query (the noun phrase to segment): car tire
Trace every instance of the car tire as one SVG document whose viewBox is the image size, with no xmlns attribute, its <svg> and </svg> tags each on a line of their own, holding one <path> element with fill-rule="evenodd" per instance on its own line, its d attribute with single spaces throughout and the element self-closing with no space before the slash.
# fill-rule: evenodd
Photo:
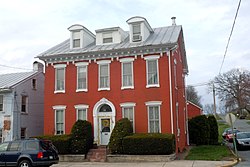
<svg viewBox="0 0 250 167">
<path fill-rule="evenodd" d="M 22 160 L 18 165 L 18 167 L 32 167 L 31 163 L 29 162 L 31 161 L 26 160 Z"/>
</svg>

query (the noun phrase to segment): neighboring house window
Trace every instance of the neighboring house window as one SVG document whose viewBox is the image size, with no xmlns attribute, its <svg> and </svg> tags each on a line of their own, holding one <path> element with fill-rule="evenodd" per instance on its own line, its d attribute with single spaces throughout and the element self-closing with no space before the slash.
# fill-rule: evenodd
<svg viewBox="0 0 250 167">
<path fill-rule="evenodd" d="M 0 95 L 0 112 L 3 111 L 3 95 Z"/>
<path fill-rule="evenodd" d="M 76 120 L 87 120 L 87 111 L 89 107 L 90 106 L 86 105 L 82 104 L 84 105 L 75 105 L 76 112 L 76 116 L 77 116 Z"/>
<path fill-rule="evenodd" d="M 32 89 L 35 90 L 37 89 L 37 81 L 36 83 L 37 80 L 36 79 L 32 79 Z"/>
<path fill-rule="evenodd" d="M 130 88 L 134 88 L 133 75 L 133 64 L 134 58 L 122 58 L 124 59 L 120 59 L 120 61 L 122 65 L 122 89 Z"/>
<path fill-rule="evenodd" d="M 88 63 L 86 62 L 79 62 L 81 63 L 76 63 L 77 69 L 77 90 L 76 90 L 77 92 L 82 91 L 87 91 L 87 71 Z"/>
<path fill-rule="evenodd" d="M 175 88 L 177 88 L 177 65 L 176 67 L 177 62 L 175 58 L 174 60 L 174 80 Z"/>
<path fill-rule="evenodd" d="M 80 46 L 80 31 L 73 31 L 72 34 L 72 36 L 73 48 L 79 48 Z"/>
<path fill-rule="evenodd" d="M 103 33 L 103 44 L 110 43 L 114 42 L 113 41 L 112 33 Z"/>
<path fill-rule="evenodd" d="M 146 86 L 147 88 L 152 87 L 159 87 L 159 69 L 158 62 L 159 56 L 148 56 L 144 58 L 146 60 L 146 64 L 147 78 L 146 76 L 147 80 L 147 86 Z"/>
<path fill-rule="evenodd" d="M 0 143 L 4 142 L 3 141 L 3 132 L 2 134 L 3 130 L 1 127 L 0 132 Z"/>
<path fill-rule="evenodd" d="M 146 102 L 148 113 L 148 132 L 151 133 L 161 133 L 161 129 L 160 112 L 160 108 L 161 102 L 157 102 L 153 101 L 151 102 Z"/>
<path fill-rule="evenodd" d="M 135 130 L 134 123 L 135 125 L 134 120 L 134 111 L 135 103 L 124 103 L 120 104 L 120 105 L 122 109 L 122 117 L 124 118 L 128 118 L 130 121 L 132 125 L 133 129 L 134 130 Z"/>
<path fill-rule="evenodd" d="M 65 134 L 65 112 L 66 106 L 53 106 L 53 108 L 55 111 L 55 134 L 58 135 Z"/>
<path fill-rule="evenodd" d="M 26 137 L 26 128 L 21 128 L 21 139 L 25 139 Z"/>
<path fill-rule="evenodd" d="M 21 103 L 21 112 L 26 113 L 29 111 L 27 110 L 28 108 L 28 97 L 26 96 L 22 96 Z"/>
<path fill-rule="evenodd" d="M 66 64 L 58 64 L 54 66 L 55 68 L 55 93 L 65 93 L 65 70 Z"/>
<path fill-rule="evenodd" d="M 110 90 L 110 62 L 112 62 L 108 60 L 104 60 L 102 61 L 98 61 L 97 64 L 99 64 L 99 86 L 98 90 Z"/>
<path fill-rule="evenodd" d="M 141 35 L 141 27 L 140 23 L 138 24 L 134 24 L 132 25 L 133 37 L 133 42 L 141 41 L 142 40 Z"/>
</svg>

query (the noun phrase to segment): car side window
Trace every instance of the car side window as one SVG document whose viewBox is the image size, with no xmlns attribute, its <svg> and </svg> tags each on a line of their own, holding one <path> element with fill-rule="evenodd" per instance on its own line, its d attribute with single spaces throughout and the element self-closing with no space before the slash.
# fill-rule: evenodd
<svg viewBox="0 0 250 167">
<path fill-rule="evenodd" d="M 4 143 L 0 144 L 0 152 L 6 151 L 8 147 L 9 143 Z"/>
<path fill-rule="evenodd" d="M 25 147 L 26 150 L 39 150 L 39 143 L 36 141 L 28 141 L 30 142 L 26 142 Z"/>
<path fill-rule="evenodd" d="M 7 150 L 10 151 L 19 151 L 20 149 L 21 144 L 20 146 L 21 142 L 12 142 L 10 145 L 9 149 Z"/>
</svg>

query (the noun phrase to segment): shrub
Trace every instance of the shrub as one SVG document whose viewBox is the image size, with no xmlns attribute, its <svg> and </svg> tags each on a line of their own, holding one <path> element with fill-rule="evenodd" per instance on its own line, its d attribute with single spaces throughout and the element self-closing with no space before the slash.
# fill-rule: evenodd
<svg viewBox="0 0 250 167">
<path fill-rule="evenodd" d="M 109 143 L 109 149 L 112 154 L 117 154 L 115 153 L 121 154 L 123 153 L 122 142 L 123 138 L 132 134 L 133 132 L 133 128 L 130 121 L 126 118 L 124 118 L 116 122 L 115 126 L 111 134 L 110 140 Z"/>
<path fill-rule="evenodd" d="M 124 152 L 125 154 L 138 155 L 165 155 L 172 154 L 175 150 L 175 136 L 172 134 L 164 134 L 156 133 L 153 133 L 149 134 L 135 134 L 131 136 L 124 137 L 123 142 L 123 146 Z"/>
<path fill-rule="evenodd" d="M 205 115 L 202 115 L 195 117 L 190 120 L 189 119 L 188 125 L 189 131 L 189 135 L 190 143 L 192 143 L 198 145 L 205 145 L 209 144 L 210 127 L 208 121 L 207 117 Z"/>
<path fill-rule="evenodd" d="M 73 126 L 71 130 L 71 141 L 70 145 L 71 153 L 76 154 L 86 154 L 91 147 L 92 149 L 93 144 L 93 140 L 92 127 L 91 123 L 87 121 L 83 120 L 78 120 Z"/>
<path fill-rule="evenodd" d="M 210 132 L 209 143 L 210 145 L 214 145 L 218 144 L 218 125 L 216 119 L 213 115 L 209 115 L 208 118 L 208 122 L 210 127 L 210 131 L 208 132 Z"/>
<path fill-rule="evenodd" d="M 47 135 L 43 136 L 38 136 L 34 138 L 49 140 L 52 141 L 53 145 L 57 148 L 59 154 L 69 154 L 70 152 L 70 135 Z"/>
</svg>

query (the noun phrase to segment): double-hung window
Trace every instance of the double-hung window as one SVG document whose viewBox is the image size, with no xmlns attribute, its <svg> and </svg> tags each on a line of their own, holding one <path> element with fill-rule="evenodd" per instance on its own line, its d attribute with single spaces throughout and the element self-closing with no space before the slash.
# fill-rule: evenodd
<svg viewBox="0 0 250 167">
<path fill-rule="evenodd" d="M 58 64 L 54 66 L 55 70 L 55 93 L 65 93 L 65 70 L 66 64 Z"/>
<path fill-rule="evenodd" d="M 132 36 L 133 42 L 138 42 L 142 40 L 141 31 L 141 27 L 140 23 L 138 24 L 134 24 L 132 25 L 133 37 Z"/>
<path fill-rule="evenodd" d="M 124 103 L 120 104 L 120 105 L 122 109 L 122 117 L 124 118 L 128 118 L 130 121 L 132 125 L 133 129 L 134 130 L 135 130 L 134 119 L 134 111 L 135 103 Z"/>
<path fill-rule="evenodd" d="M 122 58 L 124 59 L 120 59 L 122 70 L 121 68 L 122 74 L 122 89 L 132 89 L 134 88 L 133 73 L 133 64 L 134 58 Z"/>
<path fill-rule="evenodd" d="M 146 61 L 146 69 L 147 75 L 146 73 L 147 77 L 146 77 L 147 79 L 147 86 L 146 86 L 147 88 L 152 87 L 157 87 L 161 86 L 159 84 L 159 70 L 158 61 L 159 57 L 158 55 L 156 56 L 148 56 L 144 58 Z"/>
<path fill-rule="evenodd" d="M 82 104 L 83 105 L 75 105 L 76 113 L 76 120 L 87 120 L 87 111 L 89 107 L 90 106 L 86 105 Z"/>
<path fill-rule="evenodd" d="M 22 95 L 21 102 L 21 112 L 23 113 L 27 113 L 28 111 L 28 97 L 26 95 Z"/>
<path fill-rule="evenodd" d="M 148 132 L 151 133 L 161 133 L 161 125 L 160 108 L 161 102 L 157 101 L 152 101 L 150 102 L 146 102 L 147 109 L 148 113 Z"/>
<path fill-rule="evenodd" d="M 100 60 L 102 61 L 98 61 L 97 63 L 99 66 L 99 86 L 98 90 L 110 90 L 110 62 L 112 61 L 108 60 Z"/>
<path fill-rule="evenodd" d="M 87 91 L 87 75 L 88 69 L 87 71 L 88 63 L 86 62 L 78 62 L 80 63 L 76 63 L 77 69 L 77 88 L 76 92 L 83 91 Z"/>
<path fill-rule="evenodd" d="M 66 106 L 53 106 L 53 108 L 55 111 L 55 134 L 58 135 L 65 134 L 65 112 Z"/>
<path fill-rule="evenodd" d="M 110 43 L 114 42 L 113 41 L 112 33 L 111 32 L 109 33 L 103 33 L 103 44 Z"/>
<path fill-rule="evenodd" d="M 72 44 L 73 48 L 79 48 L 80 46 L 80 31 L 73 31 L 72 34 Z"/>
<path fill-rule="evenodd" d="M 0 112 L 4 111 L 3 110 L 3 95 L 0 95 Z"/>
</svg>

